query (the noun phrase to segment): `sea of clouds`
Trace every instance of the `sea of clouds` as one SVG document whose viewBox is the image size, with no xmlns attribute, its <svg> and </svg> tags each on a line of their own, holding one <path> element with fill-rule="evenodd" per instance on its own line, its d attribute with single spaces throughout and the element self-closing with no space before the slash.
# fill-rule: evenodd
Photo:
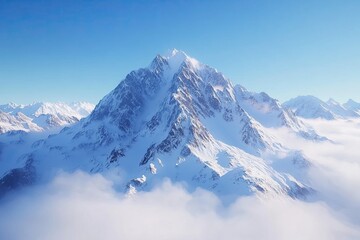
<svg viewBox="0 0 360 240">
<path fill-rule="evenodd" d="M 149 239 L 194 239 L 244 239 L 305 240 L 360 239 L 360 122 L 356 120 L 340 121 L 308 121 L 320 133 L 333 141 L 318 143 L 300 139 L 284 131 L 276 131 L 278 138 L 297 149 L 301 149 L 305 155 L 313 164 L 309 172 L 310 181 L 317 192 L 317 199 L 313 201 L 301 201 L 284 197 L 261 199 L 255 196 L 247 197 L 240 197 L 230 205 L 224 205 L 218 197 L 211 193 L 202 189 L 190 192 L 180 183 L 173 183 L 166 180 L 149 192 L 138 192 L 134 197 L 128 197 L 117 190 L 116 179 L 98 174 L 92 175 L 82 172 L 69 173 L 61 172 L 48 184 L 29 188 L 16 195 L 10 196 L 0 202 L 0 239 L 13 240 L 31 239 L 36 240 L 48 240 Z"/>
</svg>

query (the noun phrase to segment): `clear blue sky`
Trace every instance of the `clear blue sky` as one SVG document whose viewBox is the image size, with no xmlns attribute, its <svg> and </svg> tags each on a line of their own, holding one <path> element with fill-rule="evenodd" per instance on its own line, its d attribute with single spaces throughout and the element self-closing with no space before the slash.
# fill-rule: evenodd
<svg viewBox="0 0 360 240">
<path fill-rule="evenodd" d="M 239 83 L 253 91 L 264 91 L 282 101 L 298 95 L 313 94 L 325 100 L 330 97 L 343 102 L 349 98 L 360 101 L 360 1 L 340 0 L 263 1 L 251 0 L 225 1 L 137 1 L 77 0 L 0 0 L 0 103 L 10 102 L 27 103 L 35 101 L 62 101 L 85 100 L 96 103 L 111 90 L 132 70 L 148 65 L 155 55 L 173 48 L 181 49 L 199 60 L 220 70 L 234 82 Z"/>
</svg>

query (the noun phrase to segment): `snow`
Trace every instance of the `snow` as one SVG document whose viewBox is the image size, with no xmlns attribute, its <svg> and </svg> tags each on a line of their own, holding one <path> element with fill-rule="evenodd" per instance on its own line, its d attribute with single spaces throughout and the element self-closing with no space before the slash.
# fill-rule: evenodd
<svg viewBox="0 0 360 240">
<path fill-rule="evenodd" d="M 154 163 L 150 163 L 149 166 L 150 170 L 152 174 L 156 174 L 157 172 L 157 170 Z"/>
<path fill-rule="evenodd" d="M 351 110 L 355 112 L 360 115 L 360 103 L 353 101 L 355 100 L 349 99 L 344 105 L 343 103 L 344 108 Z"/>
<path fill-rule="evenodd" d="M 95 106 L 93 104 L 85 102 L 76 102 L 69 104 L 58 102 L 59 103 L 40 102 L 24 105 L 20 105 L 13 103 L 6 104 L 4 105 L 0 105 L 1 118 L 0 116 L 0 133 L 17 130 L 29 132 L 38 132 L 57 128 L 60 129 L 65 126 L 72 124 L 89 115 Z"/>
<path fill-rule="evenodd" d="M 185 52 L 177 50 L 178 49 L 174 49 L 165 54 L 164 57 L 167 61 L 169 64 L 171 70 L 172 68 L 172 75 L 178 71 L 181 66 L 184 62 L 190 63 L 191 66 L 195 69 L 200 69 L 201 67 L 201 63 L 195 59 L 188 56 Z"/>
<path fill-rule="evenodd" d="M 330 99 L 326 102 L 323 101 L 313 96 L 300 96 L 292 99 L 282 104 L 286 107 L 292 110 L 297 116 L 308 119 L 313 119 L 320 118 L 329 120 L 349 118 L 360 117 L 360 115 L 357 108 L 351 107 L 357 104 L 353 101 L 348 101 L 346 104 L 342 104 L 334 100 L 335 99 Z"/>
</svg>

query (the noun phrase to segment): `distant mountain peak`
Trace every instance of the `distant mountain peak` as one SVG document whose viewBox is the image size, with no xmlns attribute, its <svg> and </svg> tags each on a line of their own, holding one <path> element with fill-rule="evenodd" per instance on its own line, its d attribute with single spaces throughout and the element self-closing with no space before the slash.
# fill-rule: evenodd
<svg viewBox="0 0 360 240">
<path fill-rule="evenodd" d="M 342 105 L 334 99 L 333 98 L 329 98 L 327 102 L 325 103 L 329 104 L 336 105 Z"/>
<path fill-rule="evenodd" d="M 354 99 L 350 99 L 344 104 L 347 105 L 360 105 L 360 103 L 353 100 Z"/>
<path fill-rule="evenodd" d="M 350 102 L 343 104 L 341 104 L 332 98 L 325 102 L 316 97 L 309 95 L 311 96 L 301 96 L 291 99 L 288 101 L 283 103 L 283 107 L 284 106 L 292 110 L 297 116 L 310 119 L 320 118 L 330 120 L 341 118 L 360 117 L 360 106 L 356 108 L 356 104 Z"/>
<path fill-rule="evenodd" d="M 359 115 L 360 117 L 360 103 L 353 100 L 354 99 L 350 99 L 344 104 L 343 105 L 344 107 L 350 110 L 357 112 Z"/>
</svg>

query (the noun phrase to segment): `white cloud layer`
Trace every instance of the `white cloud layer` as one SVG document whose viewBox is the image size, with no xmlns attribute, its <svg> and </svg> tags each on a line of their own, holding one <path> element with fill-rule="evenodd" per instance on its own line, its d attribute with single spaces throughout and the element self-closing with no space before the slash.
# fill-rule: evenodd
<svg viewBox="0 0 360 240">
<path fill-rule="evenodd" d="M 350 120 L 336 120 L 332 121 L 320 120 L 306 120 L 319 134 L 326 137 L 332 141 L 321 142 L 321 143 L 306 141 L 284 131 L 275 131 L 274 134 L 281 138 L 284 143 L 294 149 L 301 149 L 307 158 L 313 163 L 313 167 L 309 170 L 309 177 L 311 184 L 317 191 L 320 199 L 325 201 L 338 211 L 341 211 L 346 217 L 351 218 L 353 222 L 360 224 L 360 187 L 360 119 L 352 119 Z"/>
<path fill-rule="evenodd" d="M 15 200 L 4 203 L 0 209 L 0 239 L 19 240 L 27 239 L 46 240 L 96 240 L 104 239 L 108 240 L 117 239 L 202 239 L 272 239 L 280 240 L 297 239 L 301 240 L 312 239 L 359 239 L 360 235 L 358 229 L 343 221 L 339 220 L 337 214 L 331 210 L 323 203 L 307 203 L 286 198 L 263 200 L 253 197 L 246 197 L 240 198 L 230 206 L 224 207 L 216 196 L 206 191 L 199 189 L 192 193 L 187 192 L 180 185 L 176 185 L 166 182 L 151 192 L 139 193 L 136 197 L 128 198 L 118 193 L 114 190 L 112 182 L 99 175 L 90 175 L 80 172 L 73 174 L 63 173 L 56 177 L 53 182 L 46 186 L 38 187 L 19 196 Z"/>
<path fill-rule="evenodd" d="M 129 198 L 117 192 L 114 183 L 120 181 L 112 176 L 90 175 L 79 171 L 73 174 L 61 173 L 49 184 L 32 188 L 0 204 L 0 239 L 13 240 L 31 239 L 36 240 L 111 240 L 119 239 L 126 240 L 149 239 L 189 239 L 193 240 L 202 239 L 247 239 L 262 240 L 266 239 L 283 240 L 305 240 L 360 239 L 360 148 L 360 121 L 313 121 L 309 123 L 321 134 L 335 142 L 316 143 L 304 141 L 288 133 L 277 130 L 275 134 L 289 145 L 297 149 L 302 149 L 304 153 L 312 162 L 314 166 L 309 173 L 311 182 L 319 194 L 317 201 L 305 202 L 282 197 L 262 200 L 256 197 L 241 197 L 229 206 L 223 206 L 220 200 L 210 192 L 200 189 L 190 193 L 180 185 L 166 181 L 150 192 L 139 192 L 135 197 Z"/>
</svg>

